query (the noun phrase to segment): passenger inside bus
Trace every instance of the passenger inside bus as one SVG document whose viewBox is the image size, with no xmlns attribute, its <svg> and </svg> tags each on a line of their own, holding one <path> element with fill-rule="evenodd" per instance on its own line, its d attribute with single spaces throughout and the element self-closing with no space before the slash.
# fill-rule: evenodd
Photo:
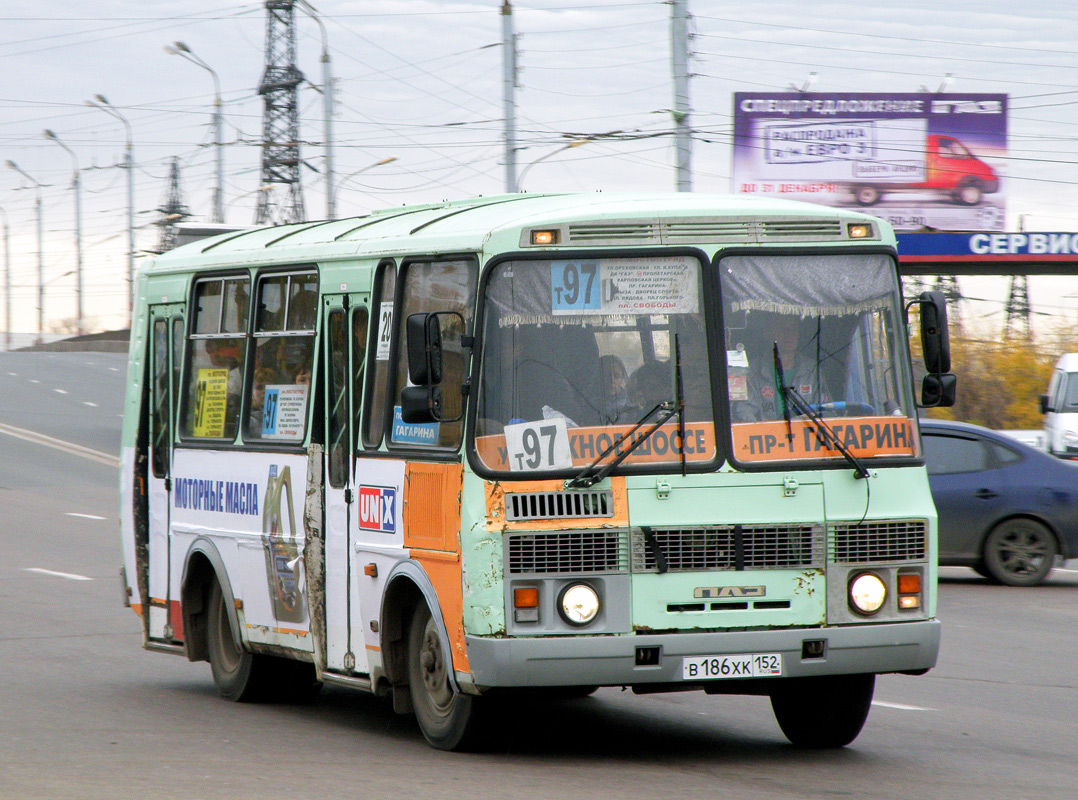
<svg viewBox="0 0 1078 800">
<path fill-rule="evenodd" d="M 731 393 L 731 414 L 734 422 L 742 422 L 783 419 L 783 412 L 775 358 L 776 345 L 781 363 L 784 386 L 793 388 L 806 403 L 819 405 L 845 396 L 842 390 L 843 376 L 836 374 L 842 365 L 833 357 L 834 345 L 826 347 L 822 340 L 825 326 L 819 318 L 803 318 L 796 314 L 753 311 L 748 314 L 748 328 L 740 334 L 745 340 L 744 354 L 748 360 L 747 387 L 743 397 Z M 830 332 L 849 327 L 836 318 L 826 326 Z"/>
<path fill-rule="evenodd" d="M 671 365 L 664 361 L 654 361 L 644 364 L 633 373 L 628 386 L 628 396 L 634 410 L 629 416 L 635 417 L 634 422 L 654 408 L 658 404 L 674 400 L 674 392 L 671 385 Z"/>
<path fill-rule="evenodd" d="M 605 424 L 613 424 L 627 419 L 626 410 L 631 407 L 628 390 L 628 378 L 626 369 L 621 359 L 615 355 L 610 354 L 601 356 L 599 360 L 602 392 L 603 409 L 601 415 L 601 421 Z"/>
<path fill-rule="evenodd" d="M 259 367 L 254 370 L 250 410 L 248 417 L 248 430 L 251 435 L 260 436 L 263 426 L 263 416 L 266 386 L 277 382 L 277 377 L 275 371 L 266 367 Z"/>
<path fill-rule="evenodd" d="M 504 421 L 533 421 L 554 417 L 564 417 L 570 427 L 597 424 L 600 416 L 596 401 L 600 395 L 599 353 L 594 334 L 588 327 L 572 325 L 522 326 L 505 337 L 512 341 L 513 355 L 507 362 L 514 368 L 507 385 L 511 387 L 510 395 L 502 400 L 510 407 L 503 410 Z"/>
</svg>

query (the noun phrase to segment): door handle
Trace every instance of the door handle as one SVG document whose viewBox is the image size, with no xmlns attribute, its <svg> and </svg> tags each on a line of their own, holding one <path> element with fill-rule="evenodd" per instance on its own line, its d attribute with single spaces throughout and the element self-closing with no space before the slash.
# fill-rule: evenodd
<svg viewBox="0 0 1078 800">
<path fill-rule="evenodd" d="M 982 488 L 973 494 L 976 498 L 984 500 L 989 500 L 998 497 L 998 493 L 991 490 L 984 488 Z"/>
</svg>

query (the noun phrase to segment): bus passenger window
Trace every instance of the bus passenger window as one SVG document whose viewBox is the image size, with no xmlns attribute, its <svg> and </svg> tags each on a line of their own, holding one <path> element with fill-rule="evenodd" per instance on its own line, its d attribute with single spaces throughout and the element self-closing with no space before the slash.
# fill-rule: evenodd
<svg viewBox="0 0 1078 800">
<path fill-rule="evenodd" d="M 304 440 L 311 393 L 315 324 L 317 309 L 317 275 L 313 272 L 298 272 L 267 276 L 258 283 L 254 340 L 254 364 L 245 432 L 245 440 L 300 443 Z"/>
<path fill-rule="evenodd" d="M 352 344 L 351 357 L 353 388 L 352 403 L 354 411 L 354 417 L 357 429 L 360 422 L 361 398 L 362 398 L 366 363 L 365 358 L 368 333 L 368 311 L 366 307 L 359 306 L 353 309 L 352 320 Z"/>
<path fill-rule="evenodd" d="M 249 279 L 244 276 L 209 279 L 198 281 L 195 288 L 195 314 L 193 332 L 188 342 L 188 368 L 182 433 L 188 437 L 233 440 L 238 430 L 249 301 Z"/>
<path fill-rule="evenodd" d="M 393 326 L 393 309 L 397 268 L 390 261 L 380 266 L 373 306 L 376 316 L 372 330 L 370 374 L 370 390 L 364 412 L 363 443 L 367 448 L 377 448 L 382 442 L 385 424 L 386 398 L 390 369 L 389 357 Z"/>
</svg>

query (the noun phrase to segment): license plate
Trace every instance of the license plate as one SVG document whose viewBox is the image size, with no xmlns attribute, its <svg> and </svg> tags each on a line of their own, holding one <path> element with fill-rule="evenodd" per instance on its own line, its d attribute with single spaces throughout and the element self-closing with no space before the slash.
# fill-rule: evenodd
<svg viewBox="0 0 1078 800">
<path fill-rule="evenodd" d="M 702 680 L 782 676 L 782 658 L 780 653 L 760 653 L 719 656 L 721 655 L 684 657 L 682 664 L 682 680 Z"/>
</svg>

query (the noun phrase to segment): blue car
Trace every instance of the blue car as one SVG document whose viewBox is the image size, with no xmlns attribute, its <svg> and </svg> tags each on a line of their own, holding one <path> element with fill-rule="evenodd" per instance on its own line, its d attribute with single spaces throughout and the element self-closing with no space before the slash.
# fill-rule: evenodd
<svg viewBox="0 0 1078 800">
<path fill-rule="evenodd" d="M 1043 581 L 1060 555 L 1065 559 L 1078 557 L 1078 464 L 1059 460 L 998 432 L 963 423 L 925 419 L 920 420 L 931 492 L 939 515 L 939 564 L 971 567 L 984 577 L 1011 586 L 1033 586 Z"/>
</svg>

